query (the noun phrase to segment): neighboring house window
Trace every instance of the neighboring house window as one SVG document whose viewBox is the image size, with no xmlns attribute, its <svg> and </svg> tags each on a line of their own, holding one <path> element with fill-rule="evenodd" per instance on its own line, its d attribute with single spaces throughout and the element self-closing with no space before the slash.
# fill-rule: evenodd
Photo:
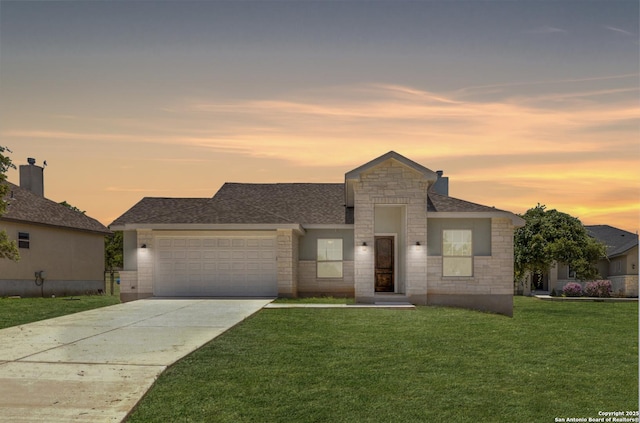
<svg viewBox="0 0 640 423">
<path fill-rule="evenodd" d="M 472 238 L 472 230 L 443 230 L 443 276 L 453 276 L 468 277 L 473 276 Z"/>
<path fill-rule="evenodd" d="M 317 278 L 343 278 L 343 244 L 342 239 L 317 239 Z"/>
<path fill-rule="evenodd" d="M 574 270 L 570 267 L 568 267 L 568 278 L 570 279 L 574 279 L 576 278 L 576 274 L 575 270 Z"/>
<path fill-rule="evenodd" d="M 29 249 L 30 247 L 30 237 L 29 233 L 23 232 L 19 232 L 18 235 L 18 247 L 21 248 Z"/>
</svg>

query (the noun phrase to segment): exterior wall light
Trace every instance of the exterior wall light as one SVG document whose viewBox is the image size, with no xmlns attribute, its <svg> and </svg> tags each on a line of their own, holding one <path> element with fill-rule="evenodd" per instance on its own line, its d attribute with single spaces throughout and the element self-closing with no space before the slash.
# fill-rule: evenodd
<svg viewBox="0 0 640 423">
<path fill-rule="evenodd" d="M 415 245 L 418 246 L 420 246 L 422 244 L 418 241 L 416 241 Z"/>
<path fill-rule="evenodd" d="M 367 243 L 366 242 L 362 242 L 362 246 L 365 247 L 367 246 Z"/>
<path fill-rule="evenodd" d="M 146 242 L 145 244 L 144 242 L 141 246 L 141 248 L 147 248 Z"/>
</svg>

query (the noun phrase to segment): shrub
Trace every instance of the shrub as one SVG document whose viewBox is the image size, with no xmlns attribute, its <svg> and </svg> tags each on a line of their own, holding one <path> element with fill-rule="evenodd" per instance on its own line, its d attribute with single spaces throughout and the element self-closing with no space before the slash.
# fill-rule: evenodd
<svg viewBox="0 0 640 423">
<path fill-rule="evenodd" d="M 563 288 L 563 294 L 568 297 L 577 297 L 581 296 L 582 292 L 582 288 L 580 284 L 572 282 L 566 284 Z"/>
<path fill-rule="evenodd" d="M 596 281 L 587 283 L 584 290 L 584 294 L 587 296 L 592 297 L 608 298 L 611 297 L 612 289 L 611 281 L 607 280 L 600 280 Z"/>
</svg>

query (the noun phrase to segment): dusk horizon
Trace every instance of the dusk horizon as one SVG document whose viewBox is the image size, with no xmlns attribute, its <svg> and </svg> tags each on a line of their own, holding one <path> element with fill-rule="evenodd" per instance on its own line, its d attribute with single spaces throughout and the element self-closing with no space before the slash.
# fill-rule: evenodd
<svg viewBox="0 0 640 423">
<path fill-rule="evenodd" d="M 212 197 L 223 183 L 344 182 L 345 173 L 392 150 L 434 171 L 444 170 L 452 197 L 520 214 L 539 204 L 576 216 L 586 225 L 609 225 L 636 233 L 640 227 L 640 109 L 639 4 L 635 1 L 503 1 L 355 2 L 0 2 L 0 145 L 8 147 L 15 166 L 26 164 L 28 156 L 47 163 L 44 173 L 44 196 L 56 202 L 66 201 L 107 225 L 144 197 Z M 19 185 L 18 170 L 9 170 L 8 181 Z"/>
</svg>

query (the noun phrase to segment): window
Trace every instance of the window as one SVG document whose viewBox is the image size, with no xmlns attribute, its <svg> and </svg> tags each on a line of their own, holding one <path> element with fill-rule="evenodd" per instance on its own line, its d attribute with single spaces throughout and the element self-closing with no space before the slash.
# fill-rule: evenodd
<svg viewBox="0 0 640 423">
<path fill-rule="evenodd" d="M 29 233 L 23 232 L 19 232 L 18 235 L 18 247 L 21 248 L 29 249 L 30 247 L 30 237 Z"/>
<path fill-rule="evenodd" d="M 568 267 L 568 279 L 575 279 L 576 277 L 576 271 L 570 267 Z"/>
<path fill-rule="evenodd" d="M 343 244 L 342 239 L 317 239 L 317 278 L 343 278 Z"/>
<path fill-rule="evenodd" d="M 453 276 L 468 277 L 473 276 L 472 238 L 472 230 L 443 230 L 443 276 Z"/>
</svg>

